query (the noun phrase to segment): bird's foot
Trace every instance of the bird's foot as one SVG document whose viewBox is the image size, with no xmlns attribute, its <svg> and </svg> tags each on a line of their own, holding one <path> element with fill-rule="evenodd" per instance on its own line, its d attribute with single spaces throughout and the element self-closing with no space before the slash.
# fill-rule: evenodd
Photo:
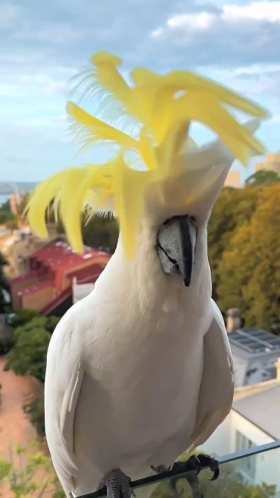
<svg viewBox="0 0 280 498">
<path fill-rule="evenodd" d="M 119 469 L 114 469 L 108 473 L 103 479 L 100 487 L 106 487 L 107 491 L 107 498 L 131 498 L 133 493 L 130 485 L 131 479 Z"/>
<path fill-rule="evenodd" d="M 192 491 L 193 498 L 203 498 L 198 477 L 200 472 L 205 468 L 209 468 L 213 473 L 211 480 L 216 480 L 219 475 L 219 466 L 218 461 L 211 457 L 207 455 L 200 454 L 191 456 L 186 462 L 175 462 L 171 470 L 180 473 L 186 473 L 185 479 L 186 478 Z M 177 477 L 178 478 L 172 478 L 170 482 L 171 486 L 176 490 L 176 483 L 181 478 Z"/>
<path fill-rule="evenodd" d="M 178 472 L 186 472 L 190 471 L 195 472 L 197 476 L 204 468 L 209 468 L 213 473 L 211 480 L 216 480 L 219 476 L 219 464 L 217 460 L 210 456 L 202 454 L 197 454 L 199 455 L 194 455 L 190 457 L 187 461 L 183 462 L 178 461 L 173 465 L 172 470 Z"/>
</svg>

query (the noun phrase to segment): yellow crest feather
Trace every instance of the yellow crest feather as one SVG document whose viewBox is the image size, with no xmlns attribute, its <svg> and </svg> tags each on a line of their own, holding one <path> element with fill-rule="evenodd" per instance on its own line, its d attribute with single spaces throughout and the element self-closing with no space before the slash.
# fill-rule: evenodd
<svg viewBox="0 0 280 498">
<path fill-rule="evenodd" d="M 267 117 L 267 112 L 259 106 L 220 85 L 192 73 L 179 71 L 162 76 L 142 68 L 136 69 L 131 73 L 133 85 L 129 86 L 118 70 L 121 59 L 105 52 L 100 52 L 90 59 L 94 68 L 91 72 L 92 85 L 97 91 L 96 95 L 103 96 L 110 95 L 111 102 L 121 106 L 121 111 L 131 117 L 138 125 L 138 135 L 134 136 L 91 114 L 72 102 L 68 103 L 67 110 L 84 145 L 100 142 L 110 142 L 119 146 L 119 151 L 116 159 L 104 165 L 89 165 L 83 168 L 74 168 L 58 174 L 43 183 L 35 190 L 28 207 L 28 215 L 31 228 L 42 237 L 47 237 L 46 214 L 48 206 L 52 203 L 63 222 L 70 242 L 75 250 L 81 252 L 83 248 L 81 229 L 81 213 L 90 204 L 92 213 L 102 209 L 113 209 L 119 219 L 122 240 L 128 257 L 132 258 L 136 252 L 139 224 L 143 213 L 146 194 L 153 184 L 160 184 L 171 178 L 179 177 L 179 162 L 175 160 L 185 147 L 196 147 L 188 135 L 190 121 L 198 121 L 216 132 L 235 157 L 245 164 L 251 155 L 264 153 L 264 148 L 250 130 L 240 124 L 230 112 L 231 108 L 259 118 Z M 139 171 L 129 165 L 126 160 L 127 151 L 134 151 L 147 168 Z"/>
</svg>

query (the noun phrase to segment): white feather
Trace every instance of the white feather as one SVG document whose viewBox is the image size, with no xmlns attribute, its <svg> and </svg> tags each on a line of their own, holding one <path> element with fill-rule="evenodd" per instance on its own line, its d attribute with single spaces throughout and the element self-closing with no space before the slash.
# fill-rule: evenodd
<svg viewBox="0 0 280 498">
<path fill-rule="evenodd" d="M 207 255 L 207 214 L 197 230 L 196 256 L 192 277 L 192 285 L 187 289 L 178 277 L 163 274 L 155 248 L 156 226 L 144 220 L 139 237 L 139 246 L 136 258 L 130 262 L 125 258 L 120 240 L 115 253 L 97 281 L 91 294 L 71 308 L 60 321 L 52 337 L 48 353 L 45 393 L 47 439 L 54 465 L 65 491 L 77 496 L 96 490 L 104 475 L 118 466 L 133 479 L 149 473 L 151 465 L 170 465 L 185 449 L 209 436 L 229 411 L 232 402 L 233 384 L 230 352 L 223 322 L 218 309 L 211 299 L 211 278 Z M 225 155 L 223 146 L 217 144 L 205 152 L 193 152 L 193 160 L 198 153 L 204 161 L 205 170 L 210 161 L 224 166 L 206 193 L 207 198 L 201 209 L 207 212 L 214 202 L 232 158 Z"/>
</svg>

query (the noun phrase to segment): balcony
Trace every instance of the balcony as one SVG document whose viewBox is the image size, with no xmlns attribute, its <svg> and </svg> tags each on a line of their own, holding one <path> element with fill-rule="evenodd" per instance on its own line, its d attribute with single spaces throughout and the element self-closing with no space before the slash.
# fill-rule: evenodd
<svg viewBox="0 0 280 498">
<path fill-rule="evenodd" d="M 280 440 L 260 446 L 256 446 L 233 454 L 229 454 L 219 458 L 220 474 L 217 480 L 211 481 L 211 472 L 207 469 L 202 469 L 197 478 L 195 471 L 187 470 L 187 466 L 179 472 L 170 471 L 157 474 L 132 482 L 133 492 L 136 498 L 280 498 Z M 105 489 L 85 495 L 79 498 L 100 498 L 105 496 Z"/>
</svg>

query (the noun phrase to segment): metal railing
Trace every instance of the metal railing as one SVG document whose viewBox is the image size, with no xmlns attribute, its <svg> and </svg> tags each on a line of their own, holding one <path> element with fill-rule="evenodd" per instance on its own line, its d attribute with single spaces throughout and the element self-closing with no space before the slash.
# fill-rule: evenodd
<svg viewBox="0 0 280 498">
<path fill-rule="evenodd" d="M 186 461 L 184 466 L 181 467 L 180 471 L 176 470 L 169 470 L 145 477 L 131 482 L 132 491 L 142 487 L 156 484 L 164 481 L 183 478 L 190 474 L 193 470 L 188 461 Z M 255 455 L 263 454 L 276 449 L 280 447 L 280 440 L 274 442 L 245 449 L 241 451 L 228 454 L 216 459 L 219 465 L 219 466 L 240 460 L 241 460 L 247 457 L 252 457 Z M 106 489 L 102 488 L 94 492 L 82 495 L 78 498 L 98 498 L 106 496 Z M 209 466 L 205 465 L 205 469 Z"/>
</svg>

